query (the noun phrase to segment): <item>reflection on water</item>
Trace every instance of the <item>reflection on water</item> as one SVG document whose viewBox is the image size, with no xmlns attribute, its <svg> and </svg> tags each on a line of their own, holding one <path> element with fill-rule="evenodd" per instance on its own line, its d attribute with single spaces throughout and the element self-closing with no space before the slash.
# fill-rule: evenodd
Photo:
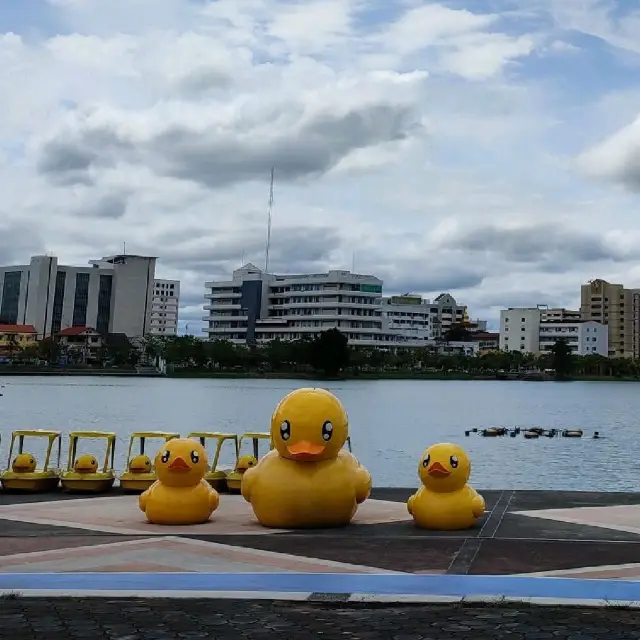
<svg viewBox="0 0 640 640">
<path fill-rule="evenodd" d="M 429 444 L 440 441 L 457 441 L 468 449 L 473 465 L 472 482 L 480 488 L 520 488 L 624 491 L 637 489 L 637 462 L 640 457 L 640 435 L 637 422 L 640 415 L 640 387 L 633 382 L 569 383 L 474 381 L 391 381 L 316 383 L 332 390 L 342 399 L 349 413 L 354 453 L 371 470 L 376 486 L 415 486 L 419 456 Z M 291 380 L 187 380 L 144 378 L 99 379 L 91 378 L 0 377 L 3 396 L 0 400 L 1 465 L 5 464 L 12 429 L 49 428 L 64 431 L 86 429 L 116 431 L 118 468 L 123 469 L 129 434 L 135 430 L 191 431 L 200 430 L 236 432 L 267 431 L 272 410 L 283 395 L 295 388 L 313 383 Z M 582 439 L 483 438 L 474 434 L 465 439 L 464 430 L 490 426 L 540 426 L 546 428 L 579 427 L 587 431 Z M 160 446 L 160 441 L 149 442 L 149 454 Z M 597 429 L 605 438 L 595 441 L 590 436 Z M 231 464 L 230 448 L 224 456 L 224 466 Z M 92 445 L 84 443 L 80 452 L 88 452 Z M 67 442 L 65 437 L 62 456 L 65 462 Z"/>
</svg>

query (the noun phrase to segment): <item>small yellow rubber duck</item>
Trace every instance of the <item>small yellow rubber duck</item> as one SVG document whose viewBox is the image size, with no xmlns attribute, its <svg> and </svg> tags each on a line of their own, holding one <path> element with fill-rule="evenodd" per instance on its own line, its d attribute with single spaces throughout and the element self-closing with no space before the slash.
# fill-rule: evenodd
<svg viewBox="0 0 640 640">
<path fill-rule="evenodd" d="M 98 464 L 97 460 L 93 455 L 89 454 L 85 454 L 78 456 L 74 464 L 74 471 L 81 474 L 89 474 L 96 473 L 98 469 Z"/>
<path fill-rule="evenodd" d="M 418 528 L 447 531 L 461 530 L 473 527 L 477 519 L 484 515 L 485 501 L 474 489 L 467 484 L 471 471 L 471 464 L 465 451 L 457 445 L 448 443 L 441 443 L 430 446 L 424 453 L 418 467 L 418 474 L 423 484 L 414 495 L 408 499 L 407 508 Z"/>
<path fill-rule="evenodd" d="M 286 529 L 335 527 L 349 524 L 356 512 L 358 505 L 366 500 L 371 490 L 371 475 L 349 452 L 342 449 L 348 435 L 348 419 L 346 411 L 338 398 L 327 390 L 316 388 L 301 388 L 285 396 L 277 406 L 271 418 L 271 434 L 275 448 L 268 453 L 252 468 L 247 469 L 242 480 L 242 495 L 252 506 L 256 517 L 263 526 Z"/>
<path fill-rule="evenodd" d="M 152 486 L 139 496 L 139 506 L 151 523 L 165 525 L 183 525 L 200 524 L 206 522 L 219 505 L 219 495 L 204 478 L 208 465 L 207 452 L 200 443 L 191 439 L 172 439 L 166 443 L 156 456 L 155 463 L 157 479 Z"/>
<path fill-rule="evenodd" d="M 148 455 L 140 454 L 133 457 L 130 461 L 128 466 L 128 470 L 132 473 L 137 474 L 147 473 L 151 473 L 152 469 L 152 462 Z"/>
<path fill-rule="evenodd" d="M 12 465 L 12 471 L 16 473 L 32 473 L 36 470 L 37 462 L 35 457 L 32 454 L 24 452 L 17 455 L 14 459 Z"/>
<path fill-rule="evenodd" d="M 244 473 L 249 469 L 256 466 L 258 463 L 257 457 L 250 455 L 246 455 L 239 458 L 238 459 L 235 467 L 235 471 L 239 473 Z"/>
</svg>

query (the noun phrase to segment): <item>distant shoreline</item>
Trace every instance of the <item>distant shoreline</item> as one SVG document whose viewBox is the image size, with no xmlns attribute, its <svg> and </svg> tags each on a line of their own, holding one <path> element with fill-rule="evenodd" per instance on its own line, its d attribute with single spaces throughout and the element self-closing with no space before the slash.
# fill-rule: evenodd
<svg viewBox="0 0 640 640">
<path fill-rule="evenodd" d="M 478 375 L 462 373 L 451 373 L 385 372 L 350 374 L 333 377 L 326 377 L 316 373 L 288 372 L 219 372 L 192 370 L 178 371 L 166 374 L 145 372 L 139 373 L 133 370 L 91 369 L 44 370 L 9 369 L 0 369 L 0 376 L 50 376 L 67 377 L 71 376 L 160 378 L 181 379 L 268 379 L 315 380 L 337 381 L 348 380 L 361 380 L 365 381 L 388 380 L 491 381 L 508 381 L 517 380 L 521 381 L 554 382 L 553 379 L 504 378 L 493 375 Z M 640 382 L 639 378 L 623 377 L 589 376 L 577 376 L 563 382 L 581 381 L 606 382 Z"/>
</svg>

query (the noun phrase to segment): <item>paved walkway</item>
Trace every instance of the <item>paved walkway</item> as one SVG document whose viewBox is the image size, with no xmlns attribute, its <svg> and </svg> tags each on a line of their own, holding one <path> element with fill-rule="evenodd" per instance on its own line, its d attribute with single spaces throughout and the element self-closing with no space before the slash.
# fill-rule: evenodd
<svg viewBox="0 0 640 640">
<path fill-rule="evenodd" d="M 333 640 L 349 638 L 356 640 L 425 640 L 458 637 L 468 640 L 483 640 L 506 637 L 515 640 L 585 640 L 589 639 L 626 640 L 640 639 L 640 611 L 609 608 L 595 609 L 530 607 L 390 606 L 370 608 L 339 605 L 298 603 L 274 603 L 226 600 L 105 600 L 16 598 L 0 601 L 0 640 L 31 640 L 42 637 L 48 640 L 191 640 L 210 638 L 221 640 L 286 638 L 290 640 L 307 640 L 312 637 Z"/>
</svg>

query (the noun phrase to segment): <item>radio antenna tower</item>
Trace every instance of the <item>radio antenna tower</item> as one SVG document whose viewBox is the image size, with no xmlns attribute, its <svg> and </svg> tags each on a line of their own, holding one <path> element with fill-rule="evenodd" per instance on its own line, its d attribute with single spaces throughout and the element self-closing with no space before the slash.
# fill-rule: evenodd
<svg viewBox="0 0 640 640">
<path fill-rule="evenodd" d="M 273 207 L 274 191 L 274 173 L 276 167 L 272 166 L 271 171 L 269 196 L 268 215 L 267 236 L 265 256 L 265 273 L 268 273 L 269 267 L 269 255 L 271 240 L 272 212 Z"/>
</svg>

